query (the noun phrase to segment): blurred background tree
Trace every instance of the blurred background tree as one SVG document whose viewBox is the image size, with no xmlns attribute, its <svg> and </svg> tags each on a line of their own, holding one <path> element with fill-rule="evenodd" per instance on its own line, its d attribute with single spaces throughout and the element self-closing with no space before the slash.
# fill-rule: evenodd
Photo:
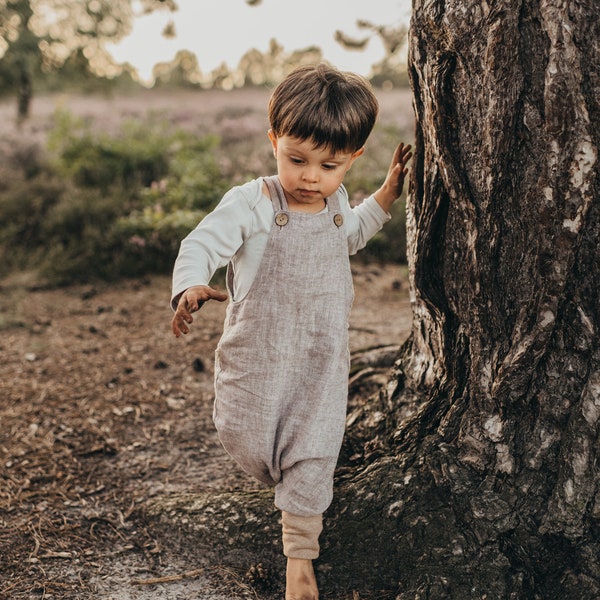
<svg viewBox="0 0 600 600">
<path fill-rule="evenodd" d="M 104 80 L 105 84 L 121 76 L 126 80 L 131 78 L 131 69 L 115 63 L 105 47 L 108 41 L 118 41 L 130 33 L 135 15 L 131 0 L 0 0 L 0 92 L 4 94 L 18 94 L 18 117 L 20 121 L 27 117 L 34 84 L 36 90 L 56 90 L 59 84 L 57 74 L 60 74 L 60 89 L 76 85 L 79 89 L 96 80 Z M 160 9 L 174 11 L 178 8 L 173 0 L 143 0 L 137 4 L 143 14 Z"/>
<path fill-rule="evenodd" d="M 394 26 L 378 25 L 366 20 L 361 20 L 356 23 L 359 28 L 368 32 L 364 38 L 359 39 L 351 38 L 338 29 L 335 34 L 335 40 L 347 49 L 363 50 L 373 37 L 378 37 L 381 41 L 385 50 L 384 58 L 372 66 L 371 82 L 374 86 L 386 88 L 399 87 L 405 87 L 409 86 L 407 71 L 407 46 L 408 26 L 404 24 Z"/>
<path fill-rule="evenodd" d="M 29 0 L 1 0 L 0 6 L 0 52 L 3 56 L 0 62 L 0 88 L 3 92 L 15 90 L 18 98 L 18 118 L 21 122 L 28 115 L 32 90 L 32 78 L 41 71 L 41 61 L 39 57 L 38 39 L 29 28 L 29 22 L 33 13 Z"/>
</svg>

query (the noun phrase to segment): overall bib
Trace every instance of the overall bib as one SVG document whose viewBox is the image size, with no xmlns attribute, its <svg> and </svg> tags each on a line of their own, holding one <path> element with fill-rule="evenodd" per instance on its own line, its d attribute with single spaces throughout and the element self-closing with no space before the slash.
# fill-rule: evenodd
<svg viewBox="0 0 600 600">
<path fill-rule="evenodd" d="M 290 212 L 277 176 L 264 179 L 269 189 L 274 209 L 274 217 L 265 251 L 256 276 L 246 297 L 238 301 L 231 301 L 227 309 L 223 334 L 216 350 L 214 422 L 223 446 L 245 471 L 264 483 L 275 486 L 275 505 L 281 510 L 301 516 L 322 514 L 332 501 L 334 472 L 344 432 L 349 372 L 348 323 L 353 296 L 353 287 L 348 252 L 347 237 L 337 196 L 327 200 L 327 211 L 317 214 Z M 227 285 L 232 298 L 232 264 L 228 266 Z"/>
</svg>

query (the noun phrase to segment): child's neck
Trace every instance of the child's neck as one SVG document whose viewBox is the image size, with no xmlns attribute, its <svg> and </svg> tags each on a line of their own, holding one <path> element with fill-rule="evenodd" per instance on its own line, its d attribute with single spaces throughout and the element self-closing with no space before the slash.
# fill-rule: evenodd
<svg viewBox="0 0 600 600">
<path fill-rule="evenodd" d="M 291 212 L 300 212 L 310 214 L 317 214 L 321 212 L 325 209 L 327 205 L 326 200 L 322 200 L 321 202 L 308 204 L 298 203 L 288 198 L 288 207 Z"/>
</svg>

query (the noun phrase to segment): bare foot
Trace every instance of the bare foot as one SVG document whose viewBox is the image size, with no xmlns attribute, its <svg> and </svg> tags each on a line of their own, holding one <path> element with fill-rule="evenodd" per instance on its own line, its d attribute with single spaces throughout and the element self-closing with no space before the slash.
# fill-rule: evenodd
<svg viewBox="0 0 600 600">
<path fill-rule="evenodd" d="M 318 600 L 319 595 L 315 576 L 313 568 L 312 561 L 308 559 L 302 559 L 288 558 L 287 562 L 286 581 L 286 589 L 285 600 Z"/>
</svg>

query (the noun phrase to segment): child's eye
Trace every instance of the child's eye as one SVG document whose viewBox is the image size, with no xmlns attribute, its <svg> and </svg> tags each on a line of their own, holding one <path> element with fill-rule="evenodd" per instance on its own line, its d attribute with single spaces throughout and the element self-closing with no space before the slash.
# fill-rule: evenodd
<svg viewBox="0 0 600 600">
<path fill-rule="evenodd" d="M 324 164 L 322 165 L 325 170 L 334 170 L 338 166 L 334 164 Z"/>
<path fill-rule="evenodd" d="M 294 157 L 290 157 L 291 162 L 295 164 L 302 164 L 302 159 Z"/>
</svg>

